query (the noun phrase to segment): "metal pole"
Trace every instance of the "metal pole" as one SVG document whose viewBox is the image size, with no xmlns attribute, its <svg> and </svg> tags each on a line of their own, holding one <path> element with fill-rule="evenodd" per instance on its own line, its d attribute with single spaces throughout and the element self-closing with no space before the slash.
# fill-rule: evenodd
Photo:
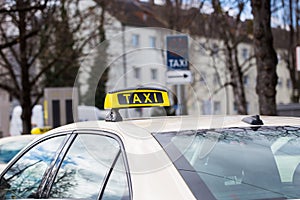
<svg viewBox="0 0 300 200">
<path fill-rule="evenodd" d="M 127 88 L 127 72 L 126 61 L 127 63 L 126 59 L 126 55 L 125 42 L 125 26 L 122 22 L 122 51 L 123 65 L 124 81 L 124 88 Z M 129 110 L 125 109 L 125 118 L 129 117 L 128 116 L 128 111 Z"/>
<path fill-rule="evenodd" d="M 122 51 L 123 65 L 124 81 L 124 88 L 127 88 L 127 71 L 126 62 L 127 62 L 126 60 L 126 56 L 125 51 L 126 53 L 125 44 L 125 26 L 122 22 Z"/>
<path fill-rule="evenodd" d="M 181 85 L 176 85 L 177 95 L 177 106 L 176 115 L 182 115 L 182 94 Z"/>
<path fill-rule="evenodd" d="M 300 96 L 299 98 L 300 94 L 300 71 L 297 71 L 297 77 L 296 78 L 297 82 L 296 80 L 297 84 L 297 91 L 298 103 L 300 103 Z"/>
</svg>

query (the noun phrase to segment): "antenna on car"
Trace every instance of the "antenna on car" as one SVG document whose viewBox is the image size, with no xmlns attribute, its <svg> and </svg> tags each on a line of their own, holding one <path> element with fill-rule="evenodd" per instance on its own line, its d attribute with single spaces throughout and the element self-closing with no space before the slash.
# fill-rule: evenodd
<svg viewBox="0 0 300 200">
<path fill-rule="evenodd" d="M 262 125 L 264 124 L 262 120 L 261 120 L 259 115 L 255 115 L 253 116 L 249 116 L 242 119 L 243 122 L 253 125 Z"/>
</svg>

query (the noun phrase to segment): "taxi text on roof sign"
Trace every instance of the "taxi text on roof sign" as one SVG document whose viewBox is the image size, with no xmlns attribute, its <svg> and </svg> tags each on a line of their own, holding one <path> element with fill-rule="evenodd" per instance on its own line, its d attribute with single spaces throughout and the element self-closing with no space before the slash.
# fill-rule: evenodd
<svg viewBox="0 0 300 200">
<path fill-rule="evenodd" d="M 104 108 L 107 109 L 111 108 L 112 109 L 128 108 L 143 107 L 151 107 L 160 106 L 158 107 L 166 106 L 170 106 L 170 104 L 167 91 L 162 89 L 150 88 L 136 88 L 138 89 L 133 89 L 121 90 L 113 92 L 109 92 L 106 96 L 105 101 Z"/>
</svg>

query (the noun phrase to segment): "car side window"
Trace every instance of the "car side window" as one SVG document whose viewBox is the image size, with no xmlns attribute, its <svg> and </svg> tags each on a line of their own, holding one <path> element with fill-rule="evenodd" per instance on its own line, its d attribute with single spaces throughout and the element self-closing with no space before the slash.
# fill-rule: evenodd
<svg viewBox="0 0 300 200">
<path fill-rule="evenodd" d="M 104 188 L 103 195 L 101 199 L 104 200 L 128 200 L 130 199 L 129 192 L 128 184 L 127 180 L 126 171 L 123 158 L 124 157 L 120 156 L 119 157 L 113 170 L 108 180 L 106 187 Z"/>
<path fill-rule="evenodd" d="M 22 156 L 19 160 L 14 163 L 2 177 L 0 181 L 0 199 L 5 199 L 28 198 L 34 198 L 45 173 L 54 159 L 57 151 L 60 146 L 64 140 L 65 136 L 60 136 L 58 137 L 50 138 L 34 146 Z"/>
<path fill-rule="evenodd" d="M 7 143 L 0 146 L 0 163 L 8 163 L 19 151 L 29 143 L 29 141 L 25 140 L 24 140 L 20 142 L 18 141 L 12 141 Z"/>
<path fill-rule="evenodd" d="M 61 198 L 84 199 L 98 199 L 105 185 L 109 185 L 110 176 L 115 179 L 119 184 L 117 188 L 111 188 L 115 197 L 129 196 L 126 192 L 128 189 L 126 174 L 125 170 L 121 171 L 121 166 L 124 166 L 124 162 L 122 158 L 121 148 L 117 140 L 111 137 L 105 135 L 87 134 L 78 134 L 66 155 L 59 169 L 49 194 L 49 198 Z M 119 176 L 115 175 L 114 169 L 119 170 Z M 124 178 L 117 179 L 122 176 Z M 117 200 L 121 198 L 113 198 Z"/>
</svg>

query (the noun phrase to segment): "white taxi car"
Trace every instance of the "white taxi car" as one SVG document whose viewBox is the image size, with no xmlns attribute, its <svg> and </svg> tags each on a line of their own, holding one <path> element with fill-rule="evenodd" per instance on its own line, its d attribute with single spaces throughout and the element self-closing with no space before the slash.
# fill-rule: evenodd
<svg viewBox="0 0 300 200">
<path fill-rule="evenodd" d="M 130 200 L 185 199 L 189 200 L 196 199 L 295 199 L 300 198 L 300 118 L 295 118 L 248 116 L 205 116 L 201 117 L 181 116 L 123 120 L 117 109 L 142 106 L 169 106 L 167 91 L 148 88 L 146 89 L 126 90 L 109 93 L 106 98 L 105 107 L 111 109 L 106 121 L 82 122 L 68 125 L 52 130 L 35 140 L 14 158 L 0 176 L 0 199 L 89 199 Z"/>
</svg>

